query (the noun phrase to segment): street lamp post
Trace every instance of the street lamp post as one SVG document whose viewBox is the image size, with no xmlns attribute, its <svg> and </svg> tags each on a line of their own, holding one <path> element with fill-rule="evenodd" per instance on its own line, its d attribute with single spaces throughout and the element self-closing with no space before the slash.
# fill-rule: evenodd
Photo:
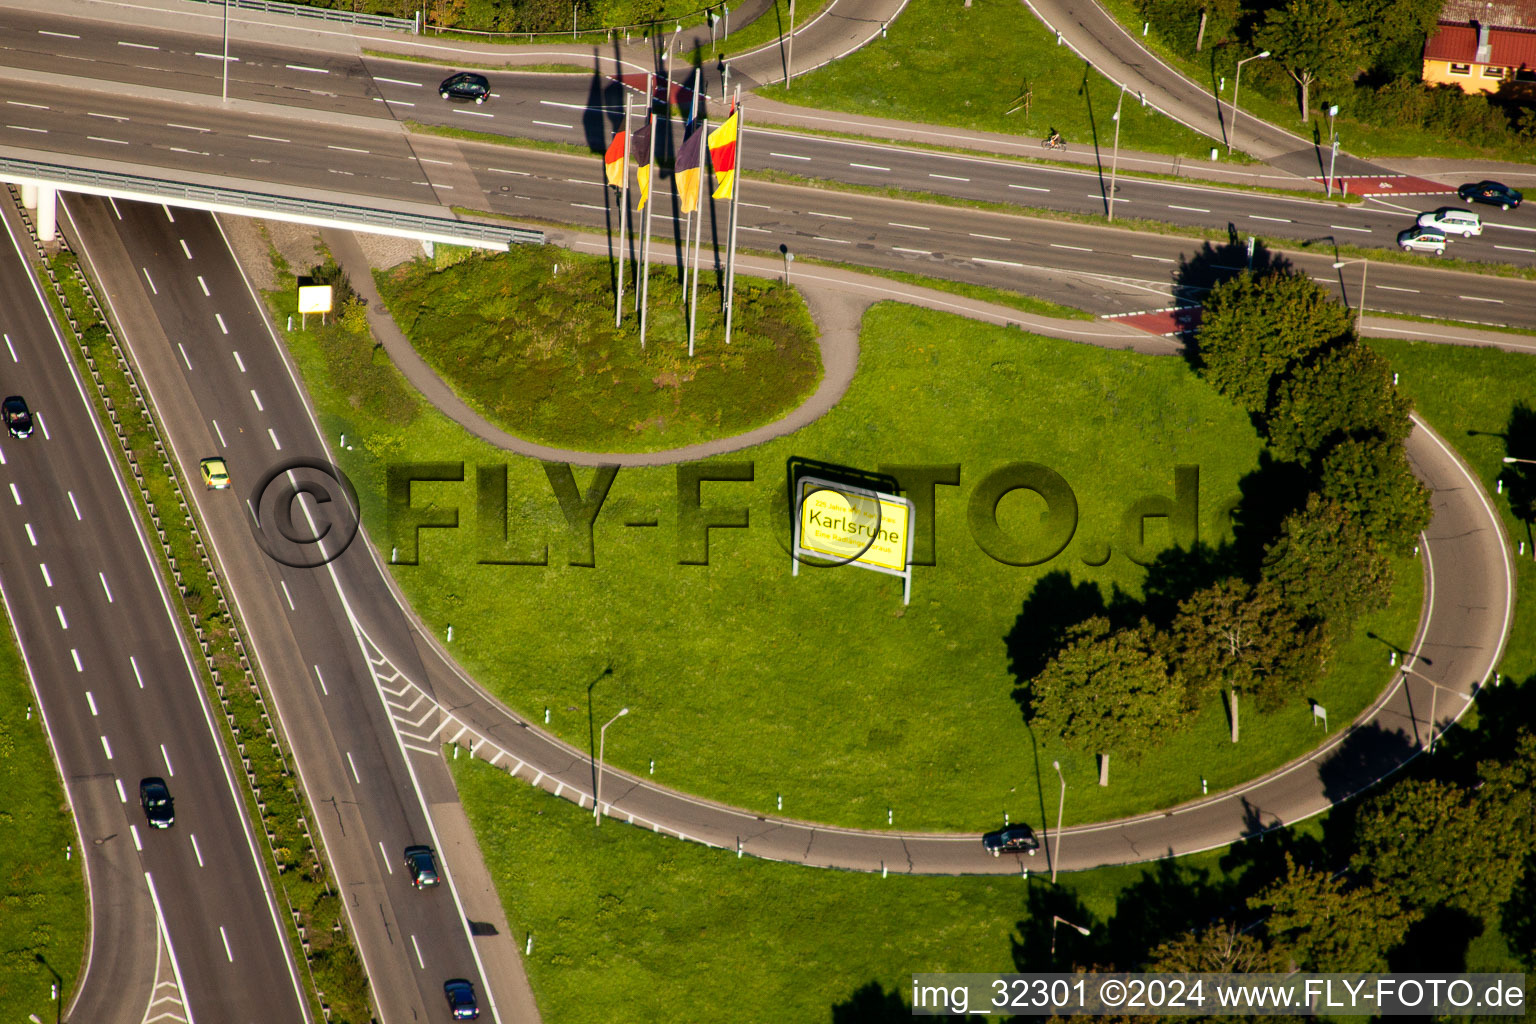
<svg viewBox="0 0 1536 1024">
<path fill-rule="evenodd" d="M 606 729 L 621 717 L 629 714 L 629 709 L 626 706 L 601 727 L 594 799 L 594 826 L 600 825 L 601 817 L 601 801 L 600 796 L 602 777 L 602 769 Z"/>
<path fill-rule="evenodd" d="M 1234 84 L 1234 94 L 1232 102 L 1233 117 L 1232 122 L 1228 135 L 1228 153 L 1230 157 L 1235 136 L 1235 128 L 1239 110 L 1237 102 L 1240 85 L 1240 78 L 1242 66 L 1249 61 L 1270 57 L 1270 51 L 1266 50 L 1255 55 L 1238 61 Z"/>
<path fill-rule="evenodd" d="M 1066 788 L 1065 780 L 1060 768 L 1059 761 L 1053 761 L 1053 767 L 1056 771 L 1060 780 L 1060 795 L 1058 813 L 1055 830 L 1055 849 L 1052 857 L 1051 868 L 1052 874 L 1051 881 L 1055 885 L 1059 859 L 1059 850 L 1062 822 L 1064 815 L 1064 803 Z"/>
<path fill-rule="evenodd" d="M 1362 278 L 1361 291 L 1358 303 L 1356 331 L 1357 335 L 1362 333 L 1366 285 L 1369 261 L 1365 259 L 1334 261 L 1332 267 L 1336 270 L 1353 263 L 1360 263 L 1362 267 Z"/>
<path fill-rule="evenodd" d="M 1054 960 L 1056 945 L 1056 928 L 1058 924 L 1066 924 L 1085 937 L 1089 935 L 1091 930 L 1090 928 L 1075 924 L 1057 915 L 1053 915 L 1051 946 L 1051 955 Z"/>
<path fill-rule="evenodd" d="M 1327 196 L 1331 198 L 1335 164 L 1338 151 L 1338 140 L 1334 121 L 1339 109 L 1338 104 L 1332 104 L 1328 109 L 1331 143 L 1331 150 L 1327 188 Z"/>
<path fill-rule="evenodd" d="M 1409 668 L 1404 664 L 1400 670 L 1406 675 L 1412 675 L 1430 686 L 1432 695 L 1431 708 L 1428 726 L 1429 734 L 1425 752 L 1432 754 L 1437 730 L 1437 699 L 1439 690 L 1445 687 L 1417 671 Z M 1465 696 L 1453 690 L 1452 692 L 1466 700 Z"/>
<path fill-rule="evenodd" d="M 1112 222 L 1116 187 L 1116 177 L 1118 158 L 1118 146 L 1120 134 L 1121 112 L 1126 89 L 1122 86 L 1122 91 L 1117 102 L 1117 107 L 1113 117 L 1115 124 L 1115 132 L 1109 193 L 1107 220 Z"/>
</svg>

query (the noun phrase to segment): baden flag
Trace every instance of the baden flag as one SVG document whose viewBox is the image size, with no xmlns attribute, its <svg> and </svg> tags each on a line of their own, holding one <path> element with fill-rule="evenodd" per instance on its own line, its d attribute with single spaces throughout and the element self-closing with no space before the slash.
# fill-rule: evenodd
<svg viewBox="0 0 1536 1024">
<path fill-rule="evenodd" d="M 643 210 L 649 197 L 651 173 L 651 141 L 652 119 L 648 116 L 644 123 L 632 136 L 631 147 L 631 157 L 636 167 L 637 182 L 641 194 L 638 209 Z"/>
<path fill-rule="evenodd" d="M 623 174 L 624 150 L 626 143 L 626 132 L 620 130 L 614 137 L 605 154 L 605 168 L 607 183 L 616 188 L 623 188 Z"/>
<path fill-rule="evenodd" d="M 708 141 L 710 160 L 716 176 L 717 186 L 711 197 L 718 199 L 731 199 L 736 173 L 736 158 L 739 115 L 733 110 L 731 116 L 717 129 L 710 133 Z"/>
<path fill-rule="evenodd" d="M 679 196 L 681 212 L 692 213 L 698 208 L 701 192 L 701 130 L 696 129 L 686 136 L 679 150 L 674 169 L 674 178 Z"/>
</svg>

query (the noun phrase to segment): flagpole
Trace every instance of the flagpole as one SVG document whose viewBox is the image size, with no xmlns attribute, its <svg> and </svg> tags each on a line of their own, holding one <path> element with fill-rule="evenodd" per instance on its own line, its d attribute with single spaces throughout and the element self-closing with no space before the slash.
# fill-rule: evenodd
<svg viewBox="0 0 1536 1024">
<path fill-rule="evenodd" d="M 736 245 L 738 214 L 738 202 L 742 176 L 742 157 L 744 137 L 744 124 L 743 109 L 740 102 L 740 85 L 736 87 L 733 105 L 737 119 L 736 140 L 728 238 L 728 250 L 725 280 L 725 344 L 730 345 L 734 304 L 734 280 L 736 261 Z"/>
<path fill-rule="evenodd" d="M 628 155 L 631 139 L 630 130 L 630 95 L 625 87 L 625 107 L 623 127 L 624 145 L 620 194 L 621 198 L 621 215 L 615 322 L 616 327 L 621 325 L 624 282 L 624 271 L 628 253 L 624 250 L 628 239 L 628 207 L 627 200 L 628 178 Z"/>
<path fill-rule="evenodd" d="M 647 141 L 648 146 L 647 163 L 647 184 L 644 201 L 645 206 L 642 230 L 641 287 L 637 295 L 640 320 L 640 344 L 643 352 L 645 346 L 646 330 L 646 316 L 648 308 L 649 252 L 651 237 L 651 217 L 654 204 L 655 170 L 655 124 L 654 101 L 654 77 L 648 73 L 647 80 L 647 103 L 646 107 L 648 124 Z"/>
<path fill-rule="evenodd" d="M 683 247 L 681 267 L 683 273 L 682 286 L 686 304 L 688 281 L 688 240 L 692 230 L 694 213 L 690 211 L 687 215 L 683 236 Z M 696 68 L 694 84 L 690 90 L 691 94 L 690 111 L 684 133 L 684 141 L 688 136 L 688 127 L 691 127 L 697 114 L 699 76 L 702 70 Z M 703 156 L 701 152 L 699 172 L 702 178 Z M 674 184 L 676 181 L 676 176 L 674 171 Z"/>
<path fill-rule="evenodd" d="M 701 139 L 701 162 L 695 206 L 698 214 L 694 246 L 693 269 L 689 307 L 689 327 L 688 340 L 690 357 L 694 356 L 697 304 L 697 292 L 703 216 L 702 201 L 705 177 L 703 171 L 703 165 L 708 149 L 706 144 L 708 137 L 708 122 L 706 114 L 700 125 Z"/>
</svg>

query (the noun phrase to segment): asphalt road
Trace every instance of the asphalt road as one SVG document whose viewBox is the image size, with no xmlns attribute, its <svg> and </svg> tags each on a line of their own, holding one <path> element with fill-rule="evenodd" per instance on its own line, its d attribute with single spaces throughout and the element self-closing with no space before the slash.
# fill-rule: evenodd
<svg viewBox="0 0 1536 1024">
<path fill-rule="evenodd" d="M 308 1020 L 286 938 L 210 708 L 146 540 L 84 390 L 22 255 L 14 219 L 8 212 L 0 266 L 0 291 L 12 300 L 0 307 L 5 391 L 26 396 L 38 423 L 30 439 L 0 441 L 0 490 L 7 510 L 0 523 L 0 583 L 45 714 L 80 832 L 93 894 L 91 956 L 70 1020 L 138 1021 L 146 1014 L 157 964 L 157 918 L 163 923 L 182 997 L 194 1020 L 236 1022 Z M 149 829 L 139 804 L 138 784 L 146 776 L 164 776 L 175 799 L 176 823 L 168 830 Z"/>
</svg>

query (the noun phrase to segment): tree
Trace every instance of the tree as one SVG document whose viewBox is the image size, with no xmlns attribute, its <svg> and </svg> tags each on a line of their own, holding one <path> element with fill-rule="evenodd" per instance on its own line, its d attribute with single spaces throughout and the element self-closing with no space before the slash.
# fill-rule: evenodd
<svg viewBox="0 0 1536 1024">
<path fill-rule="evenodd" d="M 1287 972 L 1289 956 L 1287 952 L 1269 947 L 1257 936 L 1238 929 L 1235 923 L 1218 921 L 1199 931 L 1189 931 L 1178 937 L 1162 943 L 1152 951 L 1145 969 L 1150 972 L 1183 973 L 1282 973 Z"/>
<path fill-rule="evenodd" d="M 1165 658 L 1156 649 L 1152 628 L 1145 620 L 1136 628 L 1112 632 L 1107 618 L 1092 618 L 1073 631 L 1067 645 L 1031 683 L 1033 720 L 1050 733 L 1059 734 L 1066 745 L 1101 755 L 1100 785 L 1107 785 L 1109 753 L 1114 750 L 1135 749 L 1158 742 L 1161 733 L 1175 725 L 1184 706 L 1180 685 L 1172 678 Z"/>
<path fill-rule="evenodd" d="M 1299 622 L 1275 585 L 1265 581 L 1254 587 L 1239 578 L 1229 578 L 1195 593 L 1181 604 L 1168 633 L 1177 658 L 1173 662 L 1192 693 L 1204 694 L 1225 687 L 1230 694 L 1231 742 L 1239 742 L 1239 693 L 1257 694 L 1261 706 L 1275 706 L 1289 684 L 1311 676 L 1322 660 L 1323 641 L 1319 628 Z"/>
<path fill-rule="evenodd" d="M 1283 459 L 1303 459 L 1342 438 L 1374 433 L 1392 442 L 1404 441 L 1411 429 L 1411 403 L 1398 392 L 1392 381 L 1392 372 L 1388 363 L 1351 333 L 1336 345 L 1320 350 L 1278 385 L 1266 419 L 1268 440 L 1273 451 Z"/>
<path fill-rule="evenodd" d="M 1345 11 L 1356 26 L 1365 63 L 1380 77 L 1402 77 L 1417 78 L 1422 66 L 1422 53 L 1429 34 L 1435 28 L 1445 0 L 1345 0 Z"/>
<path fill-rule="evenodd" d="M 1354 24 L 1338 0 L 1289 0 L 1285 4 L 1267 11 L 1263 25 L 1255 35 L 1255 43 L 1270 51 L 1300 87 L 1299 98 L 1302 122 L 1310 121 L 1310 87 L 1315 82 L 1326 84 L 1344 81 L 1360 64 L 1360 47 Z"/>
<path fill-rule="evenodd" d="M 1208 294 L 1196 340 L 1203 374 L 1217 390 L 1251 413 L 1262 414 L 1269 408 L 1276 382 L 1296 364 L 1351 330 L 1351 313 L 1309 277 L 1277 270 L 1260 278 L 1246 272 L 1217 285 Z"/>
<path fill-rule="evenodd" d="M 1383 551 L 1407 552 L 1431 520 L 1433 512 L 1431 491 L 1413 474 L 1403 446 L 1375 435 L 1341 441 L 1328 451 L 1321 464 L 1318 492 L 1325 499 L 1337 504 L 1358 523 L 1368 538 Z"/>
<path fill-rule="evenodd" d="M 1404 907 L 1397 897 L 1377 883 L 1348 886 L 1343 879 L 1322 870 L 1296 864 L 1291 854 L 1286 854 L 1287 874 L 1247 902 L 1251 909 L 1269 908 L 1267 930 L 1272 940 L 1290 947 L 1302 969 L 1333 972 L 1381 972 L 1387 969 L 1386 954 L 1401 942 L 1410 925 L 1420 916 L 1416 910 Z"/>
<path fill-rule="evenodd" d="M 1333 636 L 1345 631 L 1360 611 L 1383 606 L 1390 598 L 1393 579 L 1391 565 L 1366 535 L 1361 523 L 1336 502 L 1313 493 L 1304 509 L 1285 518 L 1279 539 L 1267 549 L 1262 577 L 1277 586 L 1285 602 L 1302 622 L 1326 623 Z"/>
</svg>

